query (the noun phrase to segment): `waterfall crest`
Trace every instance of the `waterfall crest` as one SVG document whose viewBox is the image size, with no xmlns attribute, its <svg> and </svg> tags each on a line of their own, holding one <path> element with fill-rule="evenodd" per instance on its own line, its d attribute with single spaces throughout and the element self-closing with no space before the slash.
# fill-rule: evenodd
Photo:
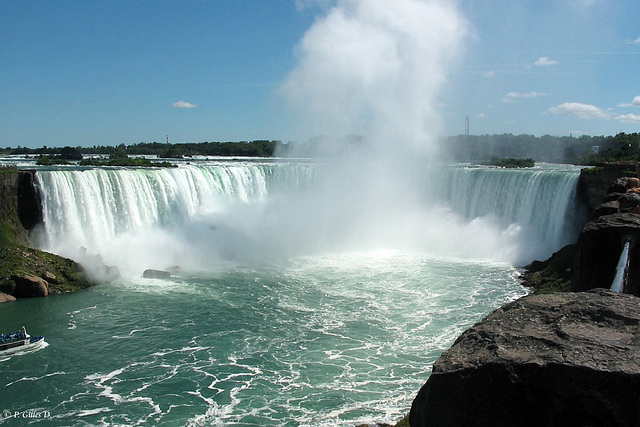
<svg viewBox="0 0 640 427">
<path fill-rule="evenodd" d="M 578 170 L 567 168 L 537 168 L 533 170 L 508 170 L 491 168 L 451 166 L 430 167 L 421 179 L 423 192 L 417 199 L 388 206 L 375 205 L 376 196 L 351 205 L 348 200 L 332 195 L 340 189 L 326 188 L 322 171 L 330 170 L 324 163 L 284 162 L 220 162 L 212 164 L 186 165 L 170 169 L 108 169 L 38 171 L 36 182 L 43 201 L 44 227 L 37 242 L 42 249 L 76 259 L 83 253 L 99 255 L 107 262 L 132 273 L 145 268 L 163 268 L 173 265 L 196 269 L 214 268 L 219 260 L 263 261 L 276 256 L 288 257 L 330 251 L 358 251 L 385 248 L 427 251 L 437 256 L 484 258 L 515 263 L 531 261 L 534 257 L 547 256 L 575 238 L 580 220 L 575 199 Z"/>
<path fill-rule="evenodd" d="M 577 183 L 580 169 L 567 166 L 543 165 L 532 169 L 512 169 L 477 167 L 462 167 L 450 168 L 439 178 L 440 184 L 436 187 L 440 192 L 438 196 L 448 204 L 452 210 L 459 213 L 467 220 L 489 219 L 505 233 L 517 232 L 521 234 L 522 240 L 530 248 L 520 248 L 525 262 L 530 258 L 549 256 L 554 251 L 569 243 L 574 242 L 586 219 L 586 210 L 577 200 Z"/>
</svg>

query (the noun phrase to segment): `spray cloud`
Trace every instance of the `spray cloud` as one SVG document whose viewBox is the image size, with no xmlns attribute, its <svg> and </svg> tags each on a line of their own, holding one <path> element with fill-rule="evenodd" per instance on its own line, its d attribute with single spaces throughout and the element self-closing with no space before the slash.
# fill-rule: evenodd
<svg viewBox="0 0 640 427">
<path fill-rule="evenodd" d="M 440 121 L 437 109 L 439 95 L 451 66 L 459 58 L 468 25 L 450 0 L 337 0 L 309 29 L 297 47 L 298 62 L 280 89 L 292 106 L 302 132 L 315 137 L 305 148 L 305 153 L 330 159 L 321 169 L 314 192 L 303 199 L 289 198 L 305 221 L 301 223 L 286 219 L 287 225 L 298 224 L 300 228 L 282 227 L 294 242 L 296 235 L 312 236 L 318 242 L 325 242 L 334 249 L 370 248 L 374 246 L 410 246 L 427 219 L 420 194 L 425 163 L 436 156 Z"/>
<path fill-rule="evenodd" d="M 310 136 L 320 134 L 341 137 L 348 135 L 363 135 L 371 146 L 381 157 L 407 149 L 433 152 L 436 146 L 434 142 L 440 126 L 436 108 L 440 91 L 451 65 L 459 56 L 467 25 L 451 0 L 340 0 L 309 29 L 297 48 L 298 63 L 282 87 L 282 91 L 301 118 L 302 125 Z"/>
</svg>

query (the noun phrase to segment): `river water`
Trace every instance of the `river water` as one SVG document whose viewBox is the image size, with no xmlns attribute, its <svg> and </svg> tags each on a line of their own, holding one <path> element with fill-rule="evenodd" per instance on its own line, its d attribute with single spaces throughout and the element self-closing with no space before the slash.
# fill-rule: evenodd
<svg viewBox="0 0 640 427">
<path fill-rule="evenodd" d="M 396 423 L 407 412 L 416 393 L 428 377 L 432 364 L 462 331 L 497 307 L 527 293 L 518 282 L 519 268 L 527 257 L 546 256 L 575 237 L 575 186 L 578 169 L 544 164 L 533 170 L 508 170 L 449 164 L 431 173 L 420 203 L 400 207 L 406 214 L 398 221 L 399 210 L 383 211 L 378 206 L 327 199 L 327 193 L 314 192 L 315 205 L 303 197 L 319 181 L 316 164 L 254 161 L 250 162 L 211 162 L 166 170 L 96 169 L 39 170 L 46 225 L 37 238 L 41 248 L 72 257 L 89 257 L 119 268 L 123 278 L 73 294 L 21 300 L 0 306 L 0 323 L 5 331 L 25 326 L 33 334 L 44 334 L 49 345 L 40 351 L 0 361 L 0 410 L 3 425 L 21 425 L 28 422 L 50 425 L 331 426 L 378 422 Z M 143 279 L 143 269 L 174 267 L 171 280 Z M 319 220 L 342 209 L 345 218 Z M 531 211 L 548 212 L 543 222 Z"/>
</svg>

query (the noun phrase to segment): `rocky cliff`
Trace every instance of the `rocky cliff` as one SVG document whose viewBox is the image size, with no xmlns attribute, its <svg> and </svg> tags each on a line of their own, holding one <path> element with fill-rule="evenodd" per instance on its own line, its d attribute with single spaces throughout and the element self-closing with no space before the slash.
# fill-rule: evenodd
<svg viewBox="0 0 640 427">
<path fill-rule="evenodd" d="M 560 288 L 586 292 L 560 292 L 547 295 L 531 295 L 502 307 L 468 330 L 434 364 L 432 374 L 415 399 L 410 413 L 411 427 L 430 426 L 640 426 L 640 300 L 636 295 L 640 295 L 640 215 L 617 213 L 617 199 L 626 187 L 615 180 L 627 175 L 627 171 L 601 168 L 581 174 L 580 194 L 593 211 L 592 219 L 584 228 L 576 244 L 559 251 L 551 260 L 531 265 L 526 282 L 543 291 Z M 626 294 L 609 291 L 624 243 L 632 235 Z"/>
<path fill-rule="evenodd" d="M 468 330 L 435 362 L 431 376 L 414 401 L 410 415 L 411 427 L 432 426 L 634 426 L 640 424 L 640 305 L 637 297 L 600 289 L 585 293 L 559 293 L 548 295 L 531 295 L 502 307 Z"/>
<path fill-rule="evenodd" d="M 637 246 L 640 241 L 640 215 L 627 213 L 616 213 L 601 216 L 588 223 L 584 228 L 577 243 L 572 274 L 571 290 L 576 292 L 589 290 L 597 287 L 610 288 L 612 284 L 626 239 L 631 239 L 632 245 L 629 254 L 629 261 L 624 292 L 635 295 L 640 297 L 640 251 Z"/>
<path fill-rule="evenodd" d="M 634 176 L 635 172 L 632 165 L 608 164 L 603 164 L 594 168 L 586 168 L 582 170 L 578 182 L 578 192 L 579 196 L 586 205 L 590 211 L 595 210 L 603 201 L 611 190 L 611 186 L 619 177 Z"/>
<path fill-rule="evenodd" d="M 23 244 L 27 244 L 27 233 L 18 216 L 19 206 L 18 194 L 20 189 L 19 184 L 19 172 L 15 169 L 0 169 L 0 242 L 7 241 Z"/>
<path fill-rule="evenodd" d="M 19 172 L 15 169 L 0 169 L 0 302 L 14 301 L 15 298 L 41 296 L 86 288 L 92 284 L 78 265 L 74 261 L 28 247 L 28 230 L 41 221 L 41 211 L 33 183 L 33 172 Z"/>
</svg>

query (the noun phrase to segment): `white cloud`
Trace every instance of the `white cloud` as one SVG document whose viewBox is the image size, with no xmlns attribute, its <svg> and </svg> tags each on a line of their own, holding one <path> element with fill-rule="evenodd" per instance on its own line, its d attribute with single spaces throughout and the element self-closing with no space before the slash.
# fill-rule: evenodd
<svg viewBox="0 0 640 427">
<path fill-rule="evenodd" d="M 617 120 L 623 123 L 640 123 L 640 115 L 628 114 L 624 115 L 620 115 L 616 117 L 616 121 Z"/>
<path fill-rule="evenodd" d="M 528 93 L 524 93 L 510 92 L 506 94 L 504 100 L 503 98 L 503 102 L 515 102 L 516 99 L 520 99 L 524 98 L 524 99 L 541 97 L 542 96 L 547 96 L 550 94 L 546 93 L 541 93 L 533 91 Z"/>
<path fill-rule="evenodd" d="M 640 36 L 639 38 L 626 42 L 629 44 L 640 44 Z"/>
<path fill-rule="evenodd" d="M 625 107 L 640 106 L 640 96 L 636 96 L 631 103 L 623 103 L 618 105 L 618 107 Z"/>
<path fill-rule="evenodd" d="M 182 100 L 179 101 L 174 103 L 173 102 L 173 107 L 178 108 L 197 108 L 198 106 L 199 105 L 189 103 Z"/>
<path fill-rule="evenodd" d="M 570 114 L 582 119 L 602 119 L 606 120 L 611 119 L 611 115 L 600 108 L 592 105 L 579 103 L 566 103 L 550 108 L 548 111 L 555 114 Z"/>
<path fill-rule="evenodd" d="M 484 72 L 484 77 L 487 78 L 491 78 L 495 77 L 496 74 L 495 71 L 489 71 L 485 73 Z"/>
<path fill-rule="evenodd" d="M 534 65 L 539 66 L 547 66 L 556 65 L 558 62 L 554 60 L 552 60 L 547 57 L 540 57 L 534 64 Z"/>
<path fill-rule="evenodd" d="M 533 91 L 532 92 L 526 93 L 509 92 L 506 96 L 508 97 L 517 98 L 535 98 L 543 96 L 547 96 L 550 94 L 545 93 L 541 93 Z"/>
</svg>

